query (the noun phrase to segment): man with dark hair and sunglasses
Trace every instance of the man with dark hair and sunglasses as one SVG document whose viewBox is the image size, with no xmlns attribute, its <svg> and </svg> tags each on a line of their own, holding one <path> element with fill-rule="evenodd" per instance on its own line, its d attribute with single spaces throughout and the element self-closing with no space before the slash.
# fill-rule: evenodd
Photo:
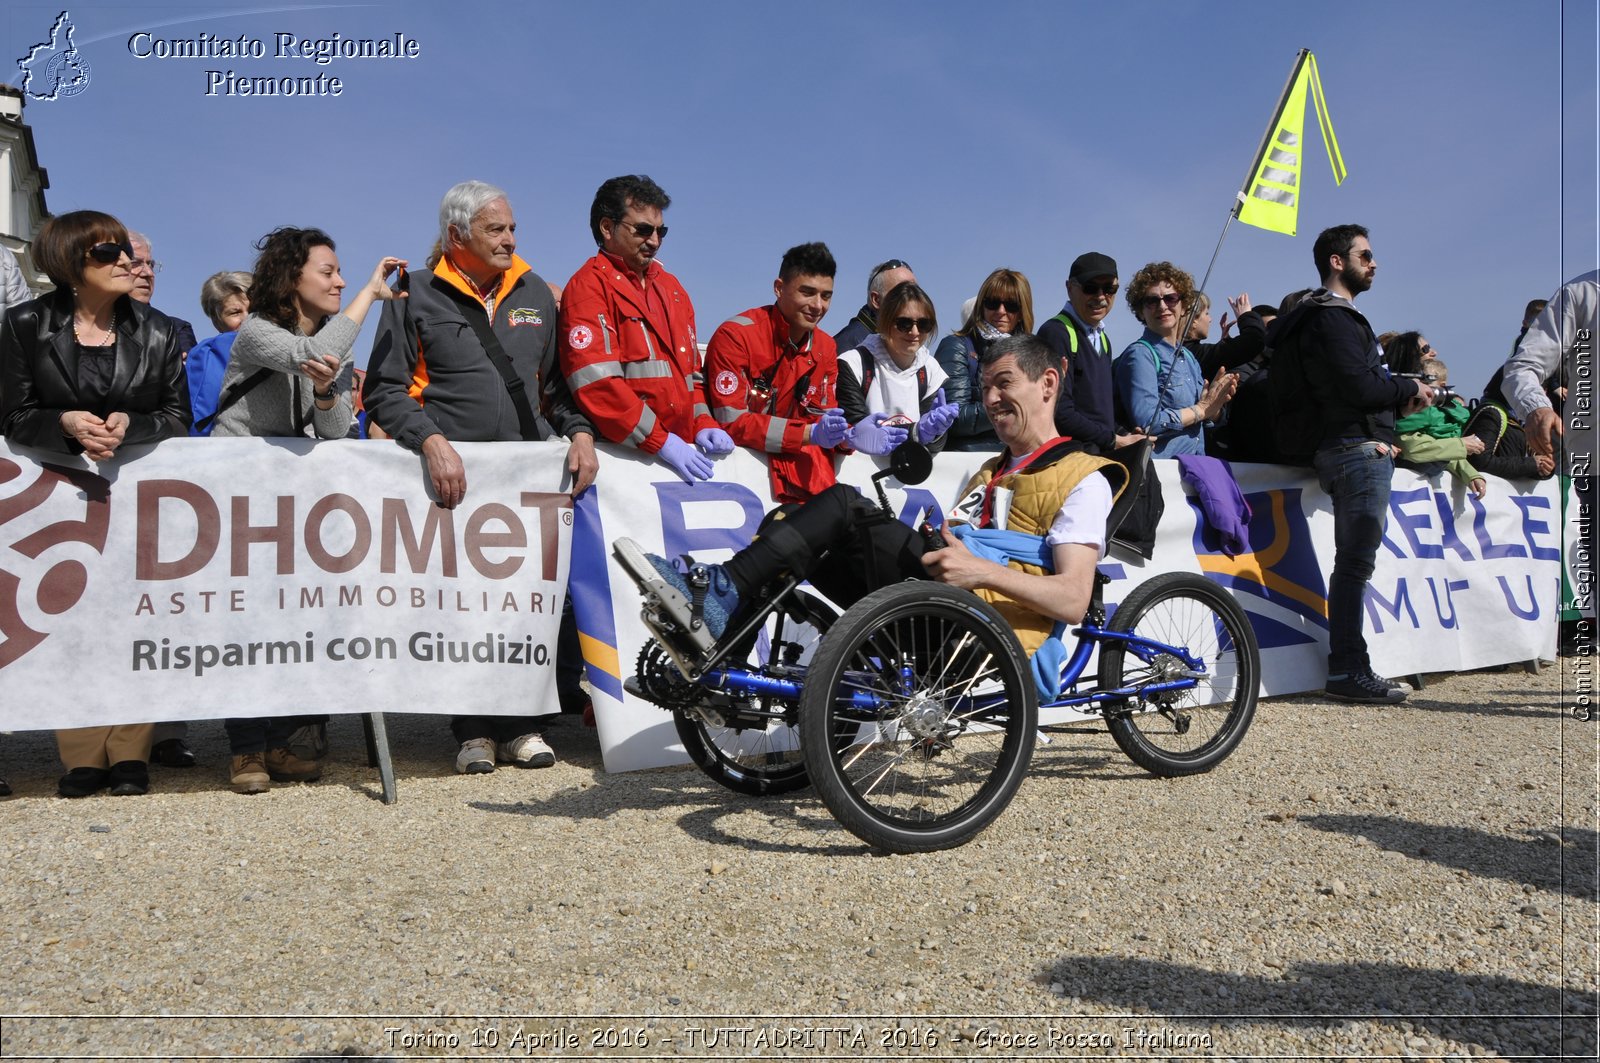
<svg viewBox="0 0 1600 1063">
<path fill-rule="evenodd" d="M 1392 475 L 1400 444 L 1395 428 L 1396 410 L 1415 411 L 1434 402 L 1434 390 L 1420 381 L 1390 376 L 1372 327 L 1354 305 L 1354 299 L 1372 286 L 1377 266 L 1365 227 L 1345 224 L 1322 231 L 1313 247 L 1321 284 L 1274 324 L 1267 341 L 1274 351 L 1270 373 L 1275 420 L 1310 423 L 1307 436 L 1316 435 L 1312 464 L 1333 505 L 1335 558 L 1328 586 L 1329 655 L 1326 695 L 1340 700 L 1380 704 L 1399 703 L 1406 695 L 1401 686 L 1373 673 L 1363 635 L 1365 590 L 1371 578 L 1385 526 Z M 1297 390 L 1308 400 L 1297 406 L 1290 403 Z M 1280 430 L 1280 442 L 1292 441 Z"/>
<path fill-rule="evenodd" d="M 706 358 L 707 397 L 714 418 L 738 444 L 767 454 L 773 495 L 779 503 L 802 502 L 836 483 L 832 450 L 849 439 L 850 429 L 837 402 L 838 361 L 834 341 L 818 327 L 832 299 L 837 262 L 825 244 L 816 241 L 790 248 L 782 258 L 772 304 L 747 310 L 723 323 L 710 338 Z"/>
<path fill-rule="evenodd" d="M 1036 334 L 1061 359 L 1064 369 L 1055 412 L 1055 426 L 1062 435 L 1092 446 L 1104 455 L 1143 439 L 1140 433 L 1119 433 L 1116 425 L 1111 343 L 1103 323 L 1114 303 L 1119 287 L 1117 263 L 1109 256 L 1098 252 L 1086 252 L 1073 260 L 1066 283 L 1068 299 L 1061 312 L 1041 325 Z"/>
<path fill-rule="evenodd" d="M 668 230 L 662 219 L 671 198 L 647 175 L 624 175 L 607 180 L 597 190 L 590 211 L 590 229 L 600 251 L 580 267 L 563 290 L 560 336 L 561 367 L 577 404 L 606 440 L 633 446 L 668 465 L 687 483 L 710 479 L 715 468 L 710 458 L 731 452 L 734 440 L 713 420 L 702 390 L 702 367 L 691 300 L 677 279 L 655 259 Z"/>
<path fill-rule="evenodd" d="M 867 301 L 850 321 L 833 336 L 836 349 L 840 351 L 852 350 L 878 331 L 878 312 L 885 294 L 903 282 L 916 283 L 916 278 L 910 265 L 899 258 L 892 258 L 875 266 L 869 275 Z"/>
</svg>

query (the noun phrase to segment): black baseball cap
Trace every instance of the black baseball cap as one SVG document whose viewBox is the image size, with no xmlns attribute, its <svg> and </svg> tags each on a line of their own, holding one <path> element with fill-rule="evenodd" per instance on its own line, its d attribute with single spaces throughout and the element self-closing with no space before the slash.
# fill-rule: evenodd
<svg viewBox="0 0 1600 1063">
<path fill-rule="evenodd" d="M 1110 256 L 1097 252 L 1089 252 L 1081 255 L 1072 262 L 1068 280 L 1081 282 L 1098 277 L 1109 277 L 1116 278 L 1118 274 L 1117 264 Z"/>
</svg>

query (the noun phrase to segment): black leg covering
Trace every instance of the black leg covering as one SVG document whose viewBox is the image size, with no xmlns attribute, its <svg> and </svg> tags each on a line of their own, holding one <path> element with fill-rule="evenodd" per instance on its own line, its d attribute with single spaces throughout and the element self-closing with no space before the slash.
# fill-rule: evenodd
<svg viewBox="0 0 1600 1063">
<path fill-rule="evenodd" d="M 851 487 L 837 484 L 801 505 L 782 506 L 767 516 L 752 544 L 725 565 L 744 597 L 752 595 L 787 572 L 811 581 L 825 596 L 846 607 L 878 588 L 908 578 L 927 578 L 919 560 L 923 551 L 922 538 L 910 528 L 885 514 Z"/>
</svg>

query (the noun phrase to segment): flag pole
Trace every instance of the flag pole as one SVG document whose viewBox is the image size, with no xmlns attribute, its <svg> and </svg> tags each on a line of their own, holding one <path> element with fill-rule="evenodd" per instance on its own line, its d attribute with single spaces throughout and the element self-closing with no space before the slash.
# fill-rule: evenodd
<svg viewBox="0 0 1600 1063">
<path fill-rule="evenodd" d="M 1225 224 L 1197 291 L 1203 292 L 1233 220 L 1237 218 L 1240 208 L 1244 201 L 1245 191 L 1259 169 L 1271 142 L 1278 119 L 1310 53 L 1308 49 L 1302 47 L 1297 54 L 1296 60 L 1281 92 L 1240 190 L 1236 193 L 1235 200 L 1229 211 Z M 1187 341 L 1187 333 L 1198 313 L 1198 299 L 1191 307 L 1180 332 L 1178 346 L 1182 347 Z"/>
</svg>

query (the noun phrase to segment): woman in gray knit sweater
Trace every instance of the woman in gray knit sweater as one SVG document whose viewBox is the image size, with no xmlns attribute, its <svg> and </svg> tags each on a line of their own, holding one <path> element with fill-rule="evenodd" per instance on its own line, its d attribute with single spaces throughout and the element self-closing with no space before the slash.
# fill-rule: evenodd
<svg viewBox="0 0 1600 1063">
<path fill-rule="evenodd" d="M 395 257 L 384 257 L 347 307 L 341 312 L 343 282 L 331 237 L 320 230 L 282 227 L 257 242 L 258 256 L 249 295 L 251 313 L 238 331 L 220 393 L 213 436 L 311 436 L 321 439 L 345 438 L 353 421 L 351 349 L 372 302 L 405 297 L 388 287 L 386 276 L 407 264 Z M 268 790 L 272 781 L 312 781 L 320 777 L 326 749 L 326 716 L 285 715 L 224 719 L 231 752 L 230 783 L 235 792 L 253 794 Z"/>
<path fill-rule="evenodd" d="M 221 388 L 213 436 L 309 436 L 322 439 L 345 438 L 355 417 L 350 389 L 353 344 L 372 303 L 405 296 L 390 289 L 386 276 L 407 266 L 403 259 L 384 257 L 341 314 L 343 282 L 332 239 L 322 230 L 281 227 L 259 240 L 250 297 L 251 313 L 239 330 Z"/>
</svg>

